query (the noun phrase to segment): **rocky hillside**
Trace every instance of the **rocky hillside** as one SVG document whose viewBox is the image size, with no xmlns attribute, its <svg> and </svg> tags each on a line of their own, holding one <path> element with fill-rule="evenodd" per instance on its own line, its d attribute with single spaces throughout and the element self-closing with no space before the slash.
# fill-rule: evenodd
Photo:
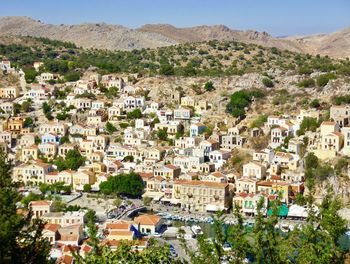
<svg viewBox="0 0 350 264">
<path fill-rule="evenodd" d="M 153 24 L 144 26 L 138 29 L 143 32 L 148 32 L 157 33 L 177 41 L 181 43 L 214 40 L 233 40 L 245 43 L 252 43 L 266 47 L 275 47 L 284 50 L 307 53 L 315 55 L 317 54 L 326 55 L 338 58 L 350 57 L 350 27 L 330 34 L 322 34 L 309 36 L 280 38 L 275 38 L 265 32 L 250 31 L 242 31 L 234 30 L 222 25 L 216 26 L 203 26 L 184 28 L 177 28 L 171 25 L 163 24 Z"/>
<path fill-rule="evenodd" d="M 302 50 L 304 52 L 312 54 L 319 54 L 326 55 L 334 57 L 343 58 L 350 56 L 350 27 L 330 34 L 323 34 L 301 37 L 292 37 L 286 38 L 289 40 L 297 44 Z"/>
<path fill-rule="evenodd" d="M 274 38 L 265 32 L 260 32 L 251 30 L 247 31 L 243 31 L 235 30 L 229 28 L 223 25 L 207 26 L 201 26 L 185 28 L 177 28 L 171 25 L 165 24 L 148 24 L 138 29 L 139 31 L 157 33 L 167 37 L 170 39 L 173 39 L 181 43 L 206 41 L 213 40 L 233 40 L 245 43 L 252 43 L 260 45 L 267 47 L 276 47 L 283 50 L 286 49 L 292 51 L 299 52 L 301 51 L 300 47 L 293 42 L 288 40 Z"/>
<path fill-rule="evenodd" d="M 5 35 L 18 35 L 25 36 L 44 37 L 63 41 L 72 42 L 79 46 L 86 48 L 92 48 L 114 50 L 120 49 L 125 50 L 144 48 L 152 48 L 171 45 L 176 43 L 176 42 L 158 34 L 149 32 L 142 32 L 124 27 L 119 25 L 111 25 L 103 23 L 99 24 L 86 23 L 78 25 L 56 25 L 46 24 L 28 17 L 2 17 L 0 20 L 0 34 Z"/>
<path fill-rule="evenodd" d="M 183 28 L 177 28 L 171 25 L 165 24 L 159 24 L 145 25 L 136 30 L 118 25 L 112 25 L 104 23 L 87 23 L 76 25 L 56 25 L 46 24 L 28 17 L 17 17 L 0 17 L 0 35 L 14 35 L 40 37 L 44 37 L 68 42 L 72 42 L 81 47 L 114 50 L 126 50 L 161 47 L 181 43 L 209 41 L 210 40 L 222 40 L 237 41 L 245 43 L 251 43 L 267 47 L 275 47 L 279 49 L 305 53 L 327 55 L 339 58 L 350 57 L 350 28 L 346 29 L 327 35 L 319 35 L 299 37 L 275 38 L 265 32 L 258 32 L 253 30 L 245 31 L 234 30 L 222 25 L 210 26 L 202 26 Z"/>
</svg>

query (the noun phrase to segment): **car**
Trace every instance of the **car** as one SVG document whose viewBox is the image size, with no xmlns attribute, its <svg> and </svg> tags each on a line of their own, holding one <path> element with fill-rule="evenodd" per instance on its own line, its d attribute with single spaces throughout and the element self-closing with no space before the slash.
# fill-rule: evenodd
<svg viewBox="0 0 350 264">
<path fill-rule="evenodd" d="M 156 232 L 151 236 L 158 238 L 162 237 L 162 234 Z"/>
<path fill-rule="evenodd" d="M 229 243 L 225 243 L 223 246 L 223 250 L 226 251 L 231 251 L 232 247 L 231 246 Z"/>
<path fill-rule="evenodd" d="M 170 249 L 170 255 L 173 257 L 177 257 L 178 255 L 176 251 L 174 250 L 176 249 Z"/>
</svg>

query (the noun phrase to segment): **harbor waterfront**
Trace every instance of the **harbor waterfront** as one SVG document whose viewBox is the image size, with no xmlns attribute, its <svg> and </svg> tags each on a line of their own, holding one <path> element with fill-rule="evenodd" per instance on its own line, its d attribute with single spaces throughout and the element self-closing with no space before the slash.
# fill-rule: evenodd
<svg viewBox="0 0 350 264">
<path fill-rule="evenodd" d="M 190 229 L 194 226 L 197 227 L 199 226 L 205 237 L 212 238 L 215 236 L 214 215 L 209 216 L 199 215 L 194 215 L 188 216 L 179 214 L 175 214 L 163 212 L 159 212 L 147 211 L 147 214 L 154 214 L 158 216 L 161 216 L 164 221 L 164 225 L 167 227 L 189 227 Z M 279 230 L 283 233 L 287 233 L 294 230 L 294 228 L 302 228 L 302 224 L 306 221 L 302 220 L 283 219 L 279 218 L 279 224 L 274 227 Z M 346 233 L 339 238 L 339 244 L 343 250 L 350 250 L 350 229 Z M 231 216 L 228 215 L 223 222 L 224 222 L 222 226 L 225 231 L 228 227 L 236 223 L 235 219 Z M 246 217 L 243 225 L 249 230 L 253 229 L 255 221 L 254 218 Z M 163 231 L 167 230 L 163 227 Z M 145 213 L 143 211 L 140 215 Z M 196 236 L 194 233 L 194 239 Z"/>
</svg>

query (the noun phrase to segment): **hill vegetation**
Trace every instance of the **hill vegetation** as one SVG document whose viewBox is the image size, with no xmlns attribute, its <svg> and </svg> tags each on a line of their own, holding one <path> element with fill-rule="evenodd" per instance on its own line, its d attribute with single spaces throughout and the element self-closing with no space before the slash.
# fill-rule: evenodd
<svg viewBox="0 0 350 264">
<path fill-rule="evenodd" d="M 154 49 L 144 49 L 128 51 L 111 51 L 77 48 L 73 43 L 56 41 L 43 38 L 24 37 L 24 44 L 0 44 L 0 56 L 8 58 L 16 65 L 22 67 L 27 71 L 33 70 L 32 66 L 35 61 L 44 61 L 43 70 L 63 74 L 70 78 L 72 72 L 79 72 L 92 66 L 97 67 L 101 73 L 139 73 L 150 76 L 160 75 L 169 76 L 220 76 L 241 75 L 254 72 L 267 75 L 264 81 L 265 86 L 272 87 L 274 83 L 266 73 L 270 68 L 304 76 L 305 80 L 299 85 L 307 87 L 314 85 L 309 76 L 314 72 L 321 72 L 326 74 L 319 80 L 315 80 L 319 86 L 323 86 L 331 79 L 337 78 L 337 76 L 350 76 L 350 60 L 337 60 L 327 57 L 306 55 L 287 51 L 282 51 L 275 48 L 266 48 L 252 44 L 247 44 L 231 41 L 213 41 L 198 43 L 184 44 Z M 26 46 L 25 41 L 32 43 Z M 32 45 L 33 41 L 38 45 Z"/>
</svg>

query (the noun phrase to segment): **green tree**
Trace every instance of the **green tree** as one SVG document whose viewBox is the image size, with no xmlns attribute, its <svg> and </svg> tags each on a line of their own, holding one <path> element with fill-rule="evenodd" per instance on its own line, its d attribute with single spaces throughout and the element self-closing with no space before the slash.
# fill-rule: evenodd
<svg viewBox="0 0 350 264">
<path fill-rule="evenodd" d="M 118 96 L 119 90 L 117 87 L 111 87 L 109 88 L 105 91 L 105 93 L 106 97 L 110 99 L 112 99 Z"/>
<path fill-rule="evenodd" d="M 77 149 L 73 149 L 68 151 L 64 159 L 61 157 L 59 158 L 54 162 L 57 167 L 58 170 L 60 171 L 68 169 L 75 170 L 76 170 L 85 163 L 85 157 L 83 157 Z"/>
<path fill-rule="evenodd" d="M 267 123 L 267 115 L 262 115 L 258 116 L 255 120 L 254 119 L 250 125 L 250 128 L 259 128 L 263 126 L 266 121 Z"/>
<path fill-rule="evenodd" d="M 310 131 L 315 132 L 318 127 L 319 127 L 319 123 L 316 118 L 306 117 L 305 117 L 300 125 L 300 129 L 297 132 L 297 134 L 298 136 L 306 134 L 305 133 L 305 131 Z"/>
<path fill-rule="evenodd" d="M 28 101 L 24 101 L 21 105 L 21 111 L 27 113 L 25 112 L 29 112 L 31 108 L 31 102 L 27 100 Z"/>
<path fill-rule="evenodd" d="M 344 158 L 340 158 L 337 162 L 334 168 L 338 175 L 342 175 L 340 174 L 345 173 L 347 172 L 347 170 L 349 164 L 348 159 Z"/>
<path fill-rule="evenodd" d="M 25 121 L 24 122 L 24 127 L 31 127 L 33 124 L 34 123 L 32 118 L 30 117 L 26 117 Z"/>
<path fill-rule="evenodd" d="M 143 197 L 142 199 L 143 203 L 145 206 L 149 206 L 151 203 L 153 199 L 154 198 L 148 197 Z"/>
<path fill-rule="evenodd" d="M 274 86 L 274 84 L 271 79 L 267 78 L 263 78 L 262 81 L 263 85 L 266 87 L 270 88 Z"/>
<path fill-rule="evenodd" d="M 320 107 L 320 101 L 317 99 L 315 99 L 310 102 L 310 107 L 315 108 L 316 108 Z"/>
<path fill-rule="evenodd" d="M 168 136 L 166 129 L 159 129 L 157 132 L 157 136 L 159 140 L 166 141 Z"/>
<path fill-rule="evenodd" d="M 299 87 L 308 88 L 313 87 L 315 86 L 315 82 L 314 79 L 305 79 L 301 81 L 296 85 Z"/>
<path fill-rule="evenodd" d="M 122 200 L 121 199 L 117 197 L 118 198 L 114 199 L 113 204 L 115 207 L 118 207 L 122 205 Z"/>
<path fill-rule="evenodd" d="M 84 192 L 90 192 L 92 188 L 90 184 L 84 184 L 83 189 Z"/>
<path fill-rule="evenodd" d="M 166 76 L 170 75 L 174 75 L 174 67 L 172 65 L 168 64 L 162 64 L 160 65 L 159 74 L 162 75 L 166 75 Z"/>
<path fill-rule="evenodd" d="M 45 116 L 48 120 L 52 120 L 53 118 L 51 111 L 52 113 L 52 109 L 50 105 L 46 102 L 45 101 L 42 105 L 43 112 Z"/>
<path fill-rule="evenodd" d="M 124 163 L 125 162 L 134 162 L 134 156 L 130 155 L 126 156 L 123 158 Z"/>
<path fill-rule="evenodd" d="M 246 113 L 245 112 L 245 108 L 247 108 L 253 100 L 264 97 L 266 95 L 260 90 L 241 90 L 232 94 L 230 98 L 230 102 L 227 105 L 226 110 L 233 116 L 237 118 L 244 118 Z"/>
<path fill-rule="evenodd" d="M 80 73 L 78 72 L 70 72 L 64 75 L 64 77 L 65 81 L 68 82 L 74 82 L 79 80 L 80 78 Z"/>
<path fill-rule="evenodd" d="M 12 182 L 11 173 L 12 165 L 7 159 L 5 152 L 0 151 L 0 224 L 0 263 L 19 263 L 21 264 L 48 263 L 48 256 L 50 248 L 50 242 L 42 237 L 42 233 L 44 226 L 42 220 L 38 219 L 31 220 L 31 211 L 26 218 L 17 213 L 17 208 L 16 203 L 20 201 L 20 196 L 17 190 L 18 185 Z"/>
<path fill-rule="evenodd" d="M 228 241 L 232 246 L 231 245 L 233 253 L 233 259 L 232 263 L 237 264 L 243 263 L 249 253 L 252 252 L 252 248 L 247 238 L 248 234 L 248 230 L 244 227 L 243 223 L 244 220 L 240 211 L 240 206 L 239 208 L 238 204 L 234 204 L 233 214 L 237 222 L 236 224 L 229 227 L 228 234 Z"/>
<path fill-rule="evenodd" d="M 127 113 L 127 118 L 132 119 L 138 119 L 142 117 L 142 113 L 140 109 L 138 108 L 136 109 L 135 109 L 132 111 Z"/>
<path fill-rule="evenodd" d="M 25 74 L 25 79 L 27 83 L 31 83 L 35 81 L 35 79 L 38 74 L 34 68 L 31 67 L 27 68 L 29 67 L 23 69 L 23 70 Z"/>
<path fill-rule="evenodd" d="M 44 199 L 43 195 L 38 194 L 31 192 L 29 192 L 29 194 L 25 196 L 21 199 L 21 203 L 27 207 L 28 207 L 28 206 L 31 201 L 35 201 L 42 200 Z"/>
<path fill-rule="evenodd" d="M 304 162 L 305 160 L 305 168 L 308 169 L 313 169 L 318 167 L 319 163 L 318 159 L 315 155 L 314 153 L 308 153 L 307 156 L 306 155 Z"/>
<path fill-rule="evenodd" d="M 118 195 L 121 194 L 129 195 L 135 197 L 139 197 L 142 195 L 144 188 L 145 187 L 141 177 L 137 174 L 135 173 L 131 173 L 129 174 L 120 174 L 116 176 L 109 177 L 107 181 L 101 183 L 99 187 L 100 187 L 101 194 L 102 193 L 108 195 L 113 193 Z"/>
<path fill-rule="evenodd" d="M 215 89 L 214 85 L 212 81 L 209 81 L 205 83 L 204 88 L 205 90 L 209 92 L 215 90 Z"/>
<path fill-rule="evenodd" d="M 65 136 L 61 137 L 59 141 L 60 143 L 61 144 L 70 143 L 69 137 L 68 136 Z"/>
<path fill-rule="evenodd" d="M 318 77 L 317 80 L 317 85 L 321 87 L 323 87 L 328 84 L 329 80 L 336 79 L 336 75 L 332 73 L 326 73 L 328 74 L 323 74 Z"/>
<path fill-rule="evenodd" d="M 118 130 L 116 128 L 112 123 L 108 122 L 106 124 L 105 130 L 106 128 L 106 131 L 110 134 L 112 134 Z"/>
</svg>

